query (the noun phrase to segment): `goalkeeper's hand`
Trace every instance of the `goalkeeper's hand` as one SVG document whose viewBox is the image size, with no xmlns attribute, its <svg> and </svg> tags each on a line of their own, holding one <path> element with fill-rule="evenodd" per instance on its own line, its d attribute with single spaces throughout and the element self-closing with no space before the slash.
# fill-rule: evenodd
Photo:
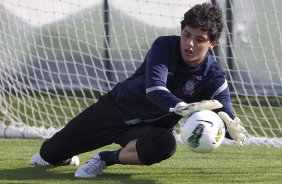
<svg viewBox="0 0 282 184">
<path fill-rule="evenodd" d="M 235 140 L 238 146 L 242 146 L 244 141 L 246 137 L 246 130 L 241 123 L 240 119 L 237 117 L 234 118 L 234 120 L 231 119 L 227 113 L 220 111 L 222 112 L 218 112 L 218 114 L 224 122 L 227 128 L 227 130 L 231 138 Z"/>
<path fill-rule="evenodd" d="M 219 101 L 215 100 L 203 100 L 203 101 L 192 103 L 186 104 L 188 103 L 182 102 L 178 103 L 174 108 L 170 108 L 170 112 L 173 112 L 179 115 L 183 116 L 187 116 L 194 112 L 198 110 L 210 110 L 217 109 L 222 107 L 222 105 Z"/>
</svg>

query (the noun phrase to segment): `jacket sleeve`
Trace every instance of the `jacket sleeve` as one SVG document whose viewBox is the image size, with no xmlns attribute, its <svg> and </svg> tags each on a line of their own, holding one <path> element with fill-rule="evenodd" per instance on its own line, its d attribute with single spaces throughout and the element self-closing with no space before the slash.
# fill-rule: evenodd
<svg viewBox="0 0 282 184">
<path fill-rule="evenodd" d="M 232 120 L 233 118 L 234 120 L 234 116 L 232 112 L 231 101 L 230 97 L 230 93 L 227 82 L 225 78 L 220 79 L 223 81 L 222 85 L 218 86 L 213 92 L 211 96 L 211 99 L 215 99 L 219 101 L 223 106 L 221 109 L 218 109 L 214 110 L 216 113 L 222 111 L 226 112 Z M 227 130 L 225 136 L 225 137 L 229 139 L 232 139 Z M 218 79 L 217 81 L 219 81 Z"/>
<path fill-rule="evenodd" d="M 173 95 L 168 89 L 166 85 L 168 73 L 168 69 L 169 63 L 175 60 L 175 55 L 169 41 L 163 37 L 159 37 L 161 38 L 156 39 L 148 53 L 146 58 L 147 62 L 145 79 L 146 83 L 146 96 L 148 100 L 156 105 L 165 111 L 169 112 L 169 108 L 174 107 L 177 103 L 182 102 L 182 100 Z"/>
</svg>

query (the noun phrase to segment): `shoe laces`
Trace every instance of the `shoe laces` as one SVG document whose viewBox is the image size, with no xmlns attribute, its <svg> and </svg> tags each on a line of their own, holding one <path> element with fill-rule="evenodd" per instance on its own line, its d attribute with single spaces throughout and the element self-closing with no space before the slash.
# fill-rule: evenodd
<svg viewBox="0 0 282 184">
<path fill-rule="evenodd" d="M 94 173 L 96 175 L 100 175 L 102 174 L 102 170 L 106 168 L 106 166 L 105 162 L 101 160 L 99 155 L 95 155 L 95 156 L 91 158 L 91 159 L 86 162 L 85 172 L 89 174 Z"/>
</svg>

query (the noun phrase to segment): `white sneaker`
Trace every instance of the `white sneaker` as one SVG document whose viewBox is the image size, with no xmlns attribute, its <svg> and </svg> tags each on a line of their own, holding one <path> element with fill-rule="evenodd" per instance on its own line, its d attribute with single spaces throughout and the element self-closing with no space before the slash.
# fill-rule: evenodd
<svg viewBox="0 0 282 184">
<path fill-rule="evenodd" d="M 84 178 L 93 178 L 97 176 L 102 174 L 102 172 L 106 167 L 106 163 L 100 159 L 100 157 L 99 153 L 94 156 L 89 159 L 91 160 L 89 160 L 76 171 L 75 176 L 75 177 Z"/>
<path fill-rule="evenodd" d="M 50 164 L 44 160 L 43 159 L 40 155 L 38 151 L 37 153 L 32 156 L 30 163 L 31 165 L 40 166 L 49 166 L 52 164 Z"/>
<path fill-rule="evenodd" d="M 52 165 L 44 160 L 43 159 L 40 155 L 38 151 L 37 153 L 32 156 L 30 163 L 31 165 L 40 166 L 52 166 Z M 73 165 L 78 166 L 79 164 L 79 158 L 76 156 L 74 156 L 70 159 L 68 159 L 60 164 L 57 165 Z"/>
</svg>

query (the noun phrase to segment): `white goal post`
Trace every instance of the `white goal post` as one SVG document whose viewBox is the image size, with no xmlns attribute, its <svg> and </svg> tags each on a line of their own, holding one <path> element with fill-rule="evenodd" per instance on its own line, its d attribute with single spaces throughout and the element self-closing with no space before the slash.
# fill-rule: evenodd
<svg viewBox="0 0 282 184">
<path fill-rule="evenodd" d="M 0 2 L 0 137 L 44 138 L 48 138 L 61 128 L 72 118 L 88 106 L 96 101 L 99 96 L 106 93 L 118 82 L 131 75 L 142 62 L 148 49 L 156 37 L 164 35 L 180 35 L 180 22 L 185 12 L 196 3 L 192 0 L 64 0 L 60 1 L 52 0 L 5 0 Z M 282 147 L 282 23 L 280 18 L 282 14 L 282 1 L 276 0 L 233 0 L 219 1 L 211 1 L 223 9 L 225 18 L 225 29 L 219 44 L 213 51 L 214 56 L 226 72 L 228 83 L 230 87 L 233 108 L 235 115 L 241 119 L 248 132 L 247 144 L 252 144 Z M 198 4 L 207 0 L 198 0 Z"/>
</svg>

